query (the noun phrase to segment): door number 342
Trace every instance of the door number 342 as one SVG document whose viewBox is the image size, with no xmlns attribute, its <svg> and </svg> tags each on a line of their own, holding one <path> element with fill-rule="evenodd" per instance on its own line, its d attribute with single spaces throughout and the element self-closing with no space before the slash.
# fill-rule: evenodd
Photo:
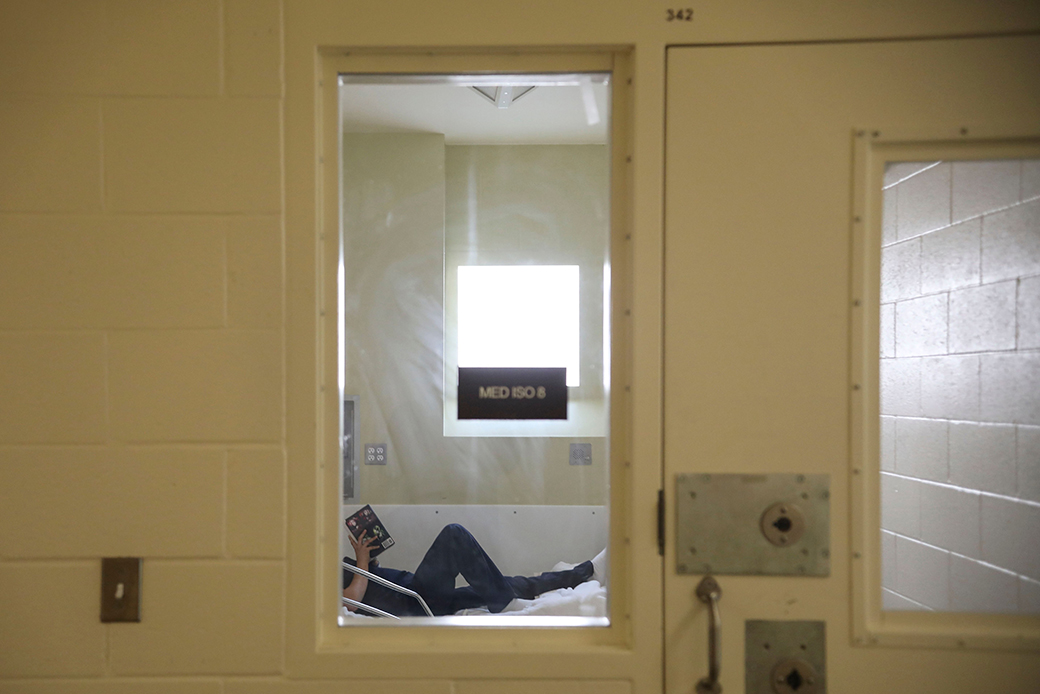
<svg viewBox="0 0 1040 694">
<path fill-rule="evenodd" d="M 670 22 L 679 21 L 691 22 L 693 17 L 693 8 L 683 8 L 681 9 L 670 9 L 666 10 L 666 21 Z"/>
</svg>

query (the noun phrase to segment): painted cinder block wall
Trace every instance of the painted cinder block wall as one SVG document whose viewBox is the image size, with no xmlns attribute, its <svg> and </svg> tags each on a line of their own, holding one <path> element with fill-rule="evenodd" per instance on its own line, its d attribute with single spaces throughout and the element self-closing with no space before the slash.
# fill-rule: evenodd
<svg viewBox="0 0 1040 694">
<path fill-rule="evenodd" d="M 244 688 L 217 675 L 278 675 L 284 671 L 285 497 L 285 419 L 282 6 L 278 0 L 45 1 L 0 3 L 0 692 L 235 692 Z M 143 623 L 99 623 L 100 556 L 143 556 Z"/>
<path fill-rule="evenodd" d="M 43 0 L 0 3 L 0 692 L 4 694 L 246 694 L 343 692 L 343 681 L 290 682 L 286 658 L 286 364 L 283 7 L 279 0 Z M 142 623 L 99 623 L 100 556 L 144 556 Z M 488 682 L 437 680 L 402 681 L 351 681 L 357 691 L 474 694 L 487 690 Z M 543 683 L 542 691 L 628 691 L 627 683 Z"/>
<path fill-rule="evenodd" d="M 279 0 L 5 0 L 0 3 L 0 413 L 0 693 L 324 694 L 346 690 L 343 681 L 286 682 L 285 607 L 285 250 L 284 7 Z M 922 21 L 905 10 L 845 27 L 836 13 L 724 10 L 714 41 L 883 36 L 944 32 L 1003 31 L 1030 22 L 1028 10 L 995 20 L 966 10 L 933 12 Z M 533 45 L 645 42 L 641 60 L 653 64 L 659 29 L 614 29 L 630 19 L 575 3 L 557 4 L 562 21 L 546 23 L 537 12 L 521 34 L 502 21 L 489 42 L 523 41 Z M 98 622 L 99 557 L 115 553 L 145 556 L 143 623 L 105 626 Z M 481 31 L 446 31 L 449 20 L 432 6 L 416 13 L 383 10 L 389 21 L 365 39 L 389 46 L 403 26 L 402 45 L 482 42 Z M 350 681 L 355 691 L 471 694 L 492 690 L 485 681 Z M 627 682 L 542 682 L 540 692 L 627 692 Z M 657 133 L 653 116 L 660 88 L 643 86 L 639 132 Z M 642 200 L 638 219 L 654 218 L 653 205 Z M 500 685 L 495 691 L 528 691 L 522 682 Z M 486 15 L 474 11 L 467 26 L 475 28 Z M 656 261 L 641 259 L 639 267 L 654 269 Z"/>
<path fill-rule="evenodd" d="M 885 609 L 1040 613 L 1040 160 L 902 163 L 888 166 L 884 192 L 881 329 L 883 591 Z"/>
</svg>

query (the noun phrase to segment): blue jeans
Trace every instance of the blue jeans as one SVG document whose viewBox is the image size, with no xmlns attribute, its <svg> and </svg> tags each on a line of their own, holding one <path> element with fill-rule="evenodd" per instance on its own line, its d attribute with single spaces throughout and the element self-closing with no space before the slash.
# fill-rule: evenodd
<svg viewBox="0 0 1040 694">
<path fill-rule="evenodd" d="M 514 598 L 531 599 L 545 592 L 566 587 L 573 587 L 589 579 L 593 572 L 592 562 L 587 561 L 570 570 L 543 573 L 534 577 L 504 576 L 471 533 L 460 524 L 450 524 L 443 528 L 428 550 L 411 579 L 411 589 L 422 595 L 435 615 L 450 615 L 460 610 L 485 606 L 493 613 L 501 612 Z M 469 585 L 461 588 L 455 588 L 456 577 L 461 574 Z M 414 609 L 408 610 L 414 614 L 423 614 L 416 604 Z"/>
</svg>

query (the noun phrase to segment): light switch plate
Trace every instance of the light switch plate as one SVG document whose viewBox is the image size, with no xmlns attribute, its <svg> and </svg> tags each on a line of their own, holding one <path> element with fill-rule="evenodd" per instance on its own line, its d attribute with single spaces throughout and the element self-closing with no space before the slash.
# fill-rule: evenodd
<svg viewBox="0 0 1040 694">
<path fill-rule="evenodd" d="M 141 578 L 142 559 L 135 557 L 102 558 L 100 622 L 140 622 Z"/>
<path fill-rule="evenodd" d="M 681 474 L 676 476 L 675 491 L 677 522 L 675 553 L 677 573 L 682 574 L 780 575 L 828 576 L 830 571 L 829 512 L 829 476 L 824 474 L 774 474 L 764 475 L 720 474 Z"/>
</svg>

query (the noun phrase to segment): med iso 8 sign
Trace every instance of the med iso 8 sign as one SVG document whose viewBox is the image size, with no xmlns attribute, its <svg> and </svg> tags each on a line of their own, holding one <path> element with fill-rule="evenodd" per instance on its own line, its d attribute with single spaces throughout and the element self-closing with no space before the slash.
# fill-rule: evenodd
<svg viewBox="0 0 1040 694">
<path fill-rule="evenodd" d="M 460 367 L 458 385 L 458 419 L 567 419 L 567 401 L 566 368 L 506 368 Z"/>
</svg>

